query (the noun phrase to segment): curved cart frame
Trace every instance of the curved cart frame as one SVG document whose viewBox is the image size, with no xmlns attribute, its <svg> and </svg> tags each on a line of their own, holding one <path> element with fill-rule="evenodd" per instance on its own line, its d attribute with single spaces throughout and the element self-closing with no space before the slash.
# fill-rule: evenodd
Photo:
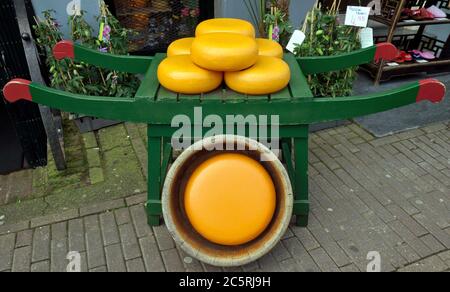
<svg viewBox="0 0 450 292">
<path fill-rule="evenodd" d="M 289 86 L 280 92 L 274 94 L 261 96 L 248 96 L 234 92 L 226 88 L 222 88 L 210 93 L 198 95 L 182 95 L 167 90 L 160 85 L 157 78 L 157 68 L 166 55 L 158 54 L 153 57 L 119 56 L 101 53 L 75 44 L 69 41 L 62 41 L 55 46 L 54 54 L 57 59 L 69 58 L 104 68 L 146 75 L 135 97 L 128 99 L 121 98 L 84 96 L 49 88 L 39 84 L 20 79 L 12 80 L 3 88 L 5 98 L 11 102 L 24 99 L 69 112 L 79 113 L 109 119 L 148 124 L 148 199 L 147 206 L 149 225 L 159 225 L 162 213 L 161 200 L 161 191 L 172 156 L 171 137 L 177 129 L 171 127 L 172 117 L 181 114 L 189 116 L 194 122 L 194 107 L 202 107 L 204 115 L 215 114 L 226 120 L 226 115 L 278 115 L 283 158 L 293 184 L 294 196 L 294 213 L 297 217 L 297 226 L 307 226 L 309 209 L 308 186 L 308 147 L 309 125 L 314 123 L 358 117 L 391 109 L 426 100 L 436 103 L 441 101 L 445 94 L 445 86 L 437 80 L 426 80 L 415 82 L 391 91 L 363 96 L 331 98 L 314 98 L 306 79 L 307 75 L 338 70 L 380 60 L 390 60 L 396 57 L 397 49 L 391 44 L 382 44 L 343 55 L 326 57 L 296 58 L 291 54 L 286 54 L 284 58 L 290 67 L 292 76 Z M 203 133 L 209 129 L 203 128 Z"/>
</svg>

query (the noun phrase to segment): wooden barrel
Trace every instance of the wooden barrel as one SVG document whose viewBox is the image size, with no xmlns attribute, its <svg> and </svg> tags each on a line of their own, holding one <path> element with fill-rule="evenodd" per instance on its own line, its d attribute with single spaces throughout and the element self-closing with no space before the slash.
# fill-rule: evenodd
<svg viewBox="0 0 450 292">
<path fill-rule="evenodd" d="M 224 135 L 204 139 L 191 146 L 180 155 L 169 170 L 162 193 L 162 206 L 166 226 L 177 244 L 190 256 L 210 265 L 226 267 L 245 265 L 258 259 L 275 247 L 288 228 L 293 210 L 293 192 L 287 171 L 276 155 L 260 142 L 240 136 Z M 200 193 L 204 184 L 210 187 L 217 184 L 217 189 Z M 235 167 L 235 173 L 228 173 L 224 166 L 228 164 Z M 239 183 L 239 177 L 249 182 L 236 189 L 232 189 Z M 223 196 L 223 201 L 214 202 L 216 195 Z M 221 180 L 230 181 L 229 185 L 217 183 Z M 241 203 L 246 205 L 232 205 Z"/>
</svg>

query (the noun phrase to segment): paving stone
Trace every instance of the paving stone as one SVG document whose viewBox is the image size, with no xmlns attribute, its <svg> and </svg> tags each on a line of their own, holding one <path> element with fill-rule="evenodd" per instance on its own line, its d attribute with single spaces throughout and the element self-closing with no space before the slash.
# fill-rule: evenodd
<svg viewBox="0 0 450 292">
<path fill-rule="evenodd" d="M 66 272 L 67 270 L 67 266 L 69 262 L 67 259 L 68 252 L 67 240 L 65 239 L 54 239 L 56 240 L 51 240 L 51 263 L 50 268 L 51 272 Z"/>
<path fill-rule="evenodd" d="M 139 246 L 138 240 L 132 224 L 124 224 L 126 225 L 119 226 L 119 232 L 122 244 L 123 251 L 125 260 L 130 260 L 141 256 L 141 252 Z"/>
<path fill-rule="evenodd" d="M 85 207 L 80 208 L 80 216 L 84 217 L 85 216 L 100 213 L 107 211 L 114 210 L 120 208 L 125 207 L 125 203 L 123 199 L 118 199 L 116 200 L 110 201 L 96 204 Z"/>
<path fill-rule="evenodd" d="M 16 243 L 15 247 L 18 248 L 22 247 L 29 246 L 32 244 L 33 234 L 33 230 L 29 230 L 31 229 L 27 230 L 24 230 L 17 233 L 16 239 Z"/>
<path fill-rule="evenodd" d="M 320 271 L 319 267 L 317 266 L 311 257 L 303 246 L 298 240 L 297 238 L 289 238 L 291 239 L 284 240 L 283 243 L 292 256 L 292 257 L 298 261 L 302 268 L 305 272 L 316 272 Z"/>
<path fill-rule="evenodd" d="M 352 264 L 345 266 L 340 268 L 341 272 L 345 272 L 349 273 L 349 272 L 353 273 L 360 272 L 360 271 L 356 265 Z"/>
<path fill-rule="evenodd" d="M 409 244 L 405 243 L 402 243 L 402 244 L 395 246 L 394 249 L 404 258 L 405 258 L 408 264 L 416 262 L 422 258 L 411 248 Z"/>
<path fill-rule="evenodd" d="M 223 270 L 221 268 L 214 266 L 202 263 L 203 269 L 207 272 L 223 272 Z M 258 270 L 253 271 L 256 272 L 258 272 Z"/>
<path fill-rule="evenodd" d="M 399 221 L 404 225 L 417 237 L 423 236 L 429 233 L 428 231 L 415 220 L 405 212 L 399 207 L 395 205 L 391 205 L 387 206 L 387 208 L 398 220 Z"/>
<path fill-rule="evenodd" d="M 29 221 L 25 221 L 23 222 L 22 222 L 0 226 L 0 235 L 8 234 L 13 233 L 20 231 L 22 231 L 28 229 L 30 224 Z"/>
<path fill-rule="evenodd" d="M 139 243 L 142 251 L 144 263 L 146 268 L 147 272 L 164 272 L 165 270 L 158 248 L 158 246 L 152 236 L 149 236 L 139 239 Z"/>
<path fill-rule="evenodd" d="M 51 236 L 52 240 L 61 240 L 67 238 L 67 222 L 59 222 L 61 223 L 52 224 L 51 227 Z"/>
<path fill-rule="evenodd" d="M 307 251 L 309 251 L 320 247 L 319 243 L 316 240 L 308 230 L 307 228 L 299 227 L 295 226 L 291 226 L 291 230 L 303 245 Z"/>
<path fill-rule="evenodd" d="M 106 259 L 108 271 L 111 272 L 126 272 L 126 268 L 123 254 L 122 253 L 122 249 L 120 244 L 115 244 L 105 247 L 105 249 Z"/>
<path fill-rule="evenodd" d="M 118 225 L 122 225 L 126 224 L 131 223 L 131 218 L 130 213 L 128 208 L 122 208 L 114 211 L 115 216 L 117 224 Z"/>
<path fill-rule="evenodd" d="M 36 272 L 41 273 L 50 272 L 50 262 L 47 260 L 45 261 L 34 263 L 31 265 L 31 272 Z"/>
<path fill-rule="evenodd" d="M 201 262 L 194 258 L 193 258 L 182 250 L 178 245 L 177 247 L 178 253 L 183 264 L 186 272 L 204 272 Z"/>
<path fill-rule="evenodd" d="M 101 267 L 106 265 L 105 255 L 102 242 L 102 238 L 100 229 L 98 216 L 92 215 L 84 218 L 86 237 L 87 259 L 89 271 L 95 268 Z"/>
<path fill-rule="evenodd" d="M 183 272 L 185 271 L 184 266 L 182 262 L 176 249 L 172 249 L 161 251 L 161 256 L 163 260 L 165 266 L 168 272 Z"/>
<path fill-rule="evenodd" d="M 276 259 L 275 259 L 271 253 L 269 253 L 267 254 L 258 260 L 258 262 L 263 272 L 281 272 L 281 268 L 279 264 Z"/>
<path fill-rule="evenodd" d="M 427 258 L 420 261 L 414 264 L 408 266 L 398 270 L 400 271 L 398 272 L 440 272 L 444 271 L 448 269 L 448 267 L 444 261 L 437 256 L 434 256 Z"/>
<path fill-rule="evenodd" d="M 444 261 L 449 261 L 450 259 L 450 250 L 449 250 L 447 251 L 446 251 L 442 253 L 441 252 L 438 256 Z"/>
<path fill-rule="evenodd" d="M 274 258 L 279 262 L 281 262 L 292 257 L 289 252 L 282 243 L 281 241 L 280 241 L 271 252 Z"/>
<path fill-rule="evenodd" d="M 102 266 L 100 267 L 94 268 L 89 270 L 89 272 L 98 273 L 105 273 L 107 272 L 107 268 L 106 266 Z"/>
<path fill-rule="evenodd" d="M 15 249 L 14 251 L 12 267 L 12 272 L 28 272 L 30 271 L 31 259 L 31 246 L 26 246 Z"/>
<path fill-rule="evenodd" d="M 280 264 L 281 270 L 284 272 L 303 272 L 302 268 L 296 260 L 292 258 L 290 258 L 280 262 Z"/>
<path fill-rule="evenodd" d="M 86 149 L 86 151 L 87 161 L 90 168 L 101 168 L 100 149 L 98 148 L 93 148 L 89 149 Z"/>
<path fill-rule="evenodd" d="M 150 226 L 148 225 L 147 220 L 147 216 L 143 205 L 136 205 L 131 207 L 130 206 L 130 211 L 133 222 L 137 235 L 139 238 L 153 234 L 153 232 Z"/>
<path fill-rule="evenodd" d="M 145 192 L 144 194 L 140 194 L 129 197 L 126 198 L 126 204 L 127 206 L 131 206 L 141 204 L 146 203 L 147 199 L 147 195 Z"/>
<path fill-rule="evenodd" d="M 253 272 L 259 269 L 260 269 L 260 267 L 257 261 L 253 261 L 255 262 L 252 262 L 243 266 L 242 267 L 244 272 Z M 293 260 L 291 257 L 290 260 Z M 282 266 L 282 263 L 279 264 Z"/>
<path fill-rule="evenodd" d="M 39 227 L 34 230 L 33 242 L 32 249 L 32 262 L 38 262 L 50 259 L 50 226 L 42 226 L 44 227 Z"/>
<path fill-rule="evenodd" d="M 127 273 L 128 272 L 145 272 L 145 267 L 142 259 L 140 258 L 135 258 L 137 259 L 130 260 L 126 262 Z"/>
<path fill-rule="evenodd" d="M 93 132 L 89 132 L 87 133 L 83 133 L 82 136 L 85 148 L 87 149 L 99 147 L 98 146 L 97 140 L 94 133 Z"/>
<path fill-rule="evenodd" d="M 33 228 L 51 224 L 59 222 L 65 221 L 76 218 L 79 216 L 78 210 L 76 209 L 72 209 L 74 210 L 70 210 L 59 213 L 60 214 L 55 214 L 37 218 L 31 220 L 31 228 Z"/>
<path fill-rule="evenodd" d="M 74 251 L 81 252 L 86 250 L 85 239 L 84 233 L 85 235 L 83 220 L 81 219 L 73 219 L 68 222 L 68 243 L 69 251 Z"/>
<path fill-rule="evenodd" d="M 120 243 L 120 238 L 118 228 L 115 219 L 114 213 L 110 212 L 106 212 L 108 213 L 104 213 L 99 216 L 104 246 Z"/>
<path fill-rule="evenodd" d="M 445 248 L 433 235 L 429 234 L 420 238 L 420 239 L 431 251 L 434 254 L 445 250 Z"/>
<path fill-rule="evenodd" d="M 173 240 L 166 227 L 162 225 L 161 226 L 157 226 L 153 227 L 154 234 L 160 250 L 166 250 L 171 249 L 175 247 L 175 244 Z"/>
<path fill-rule="evenodd" d="M 389 226 L 398 234 L 402 237 L 402 239 L 422 257 L 426 257 L 432 254 L 433 253 L 429 247 L 428 247 L 399 221 L 395 221 L 390 223 L 389 222 Z"/>
<path fill-rule="evenodd" d="M 341 271 L 339 269 L 334 262 L 322 248 L 319 248 L 309 251 L 309 253 L 315 262 L 323 272 L 337 272 Z"/>
<path fill-rule="evenodd" d="M 450 249 L 450 238 L 446 232 L 441 229 L 435 224 L 422 214 L 419 214 L 414 216 L 414 220 L 415 219 L 424 227 L 437 239 L 447 248 Z"/>
<path fill-rule="evenodd" d="M 104 177 L 103 169 L 99 167 L 93 167 L 89 168 L 89 180 L 92 186 L 99 183 L 104 182 L 105 178 Z M 87 213 L 86 215 L 88 215 Z"/>
</svg>

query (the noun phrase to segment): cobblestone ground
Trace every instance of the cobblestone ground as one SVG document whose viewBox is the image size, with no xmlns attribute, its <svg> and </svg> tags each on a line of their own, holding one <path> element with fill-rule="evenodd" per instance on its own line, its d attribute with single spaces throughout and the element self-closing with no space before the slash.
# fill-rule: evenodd
<svg viewBox="0 0 450 292">
<path fill-rule="evenodd" d="M 312 209 L 309 228 L 291 227 L 275 249 L 259 261 L 231 271 L 366 271 L 369 261 L 367 257 L 369 252 L 374 251 L 381 254 L 382 271 L 450 271 L 450 123 L 441 123 L 380 139 L 375 139 L 355 124 L 313 134 L 310 143 L 310 190 Z M 53 216 L 38 218 L 12 225 L 0 227 L 0 271 L 65 271 L 68 263 L 66 257 L 69 251 L 80 251 L 83 271 L 222 271 L 217 268 L 205 265 L 187 256 L 175 245 L 164 226 L 151 228 L 147 226 L 144 208 L 145 194 L 135 196 L 72 210 Z"/>
</svg>

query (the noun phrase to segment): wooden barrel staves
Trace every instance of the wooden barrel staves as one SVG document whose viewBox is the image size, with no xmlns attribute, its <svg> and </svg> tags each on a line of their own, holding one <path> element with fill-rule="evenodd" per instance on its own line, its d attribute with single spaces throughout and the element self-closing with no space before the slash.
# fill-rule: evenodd
<svg viewBox="0 0 450 292">
<path fill-rule="evenodd" d="M 207 264 L 224 267 L 239 266 L 255 261 L 270 251 L 280 240 L 288 228 L 293 210 L 293 192 L 288 174 L 278 157 L 264 145 L 252 139 L 231 135 L 210 137 L 196 143 L 184 151 L 173 164 L 169 171 L 163 188 L 162 205 L 165 222 L 169 231 L 176 242 L 187 254 Z"/>
</svg>

